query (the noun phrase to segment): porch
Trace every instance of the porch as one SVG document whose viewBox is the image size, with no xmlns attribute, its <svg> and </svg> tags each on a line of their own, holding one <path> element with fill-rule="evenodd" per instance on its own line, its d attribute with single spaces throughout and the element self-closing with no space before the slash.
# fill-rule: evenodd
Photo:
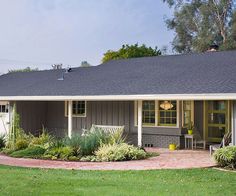
<svg viewBox="0 0 236 196">
<path fill-rule="evenodd" d="M 232 131 L 232 143 L 235 144 L 235 129 L 236 105 L 234 101 L 226 101 L 222 100 L 216 101 L 205 101 L 201 100 L 189 101 L 181 101 L 169 100 L 165 101 L 157 100 L 141 100 L 137 101 L 21 101 L 11 102 L 11 106 L 16 102 L 17 111 L 20 115 L 22 128 L 26 131 L 35 134 L 44 127 L 56 136 L 61 137 L 68 135 L 70 138 L 73 133 L 82 133 L 82 129 L 89 129 L 94 124 L 102 125 L 125 126 L 125 135 L 127 135 L 128 141 L 136 145 L 147 147 L 158 147 L 167 148 L 171 142 L 182 148 L 184 147 L 184 140 L 183 135 L 186 134 L 189 125 L 192 121 L 195 127 L 194 131 L 209 144 L 213 142 L 220 142 L 227 131 Z"/>
</svg>

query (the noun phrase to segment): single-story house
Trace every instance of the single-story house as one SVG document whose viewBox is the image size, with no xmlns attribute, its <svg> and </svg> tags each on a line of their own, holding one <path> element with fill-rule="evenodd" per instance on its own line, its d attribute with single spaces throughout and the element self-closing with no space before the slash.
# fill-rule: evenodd
<svg viewBox="0 0 236 196">
<path fill-rule="evenodd" d="M 221 141 L 225 133 L 232 132 L 232 144 L 236 145 L 236 51 L 225 51 L 221 52 L 208 52 L 196 54 L 175 55 L 137 58 L 111 61 L 97 66 L 66 69 L 26 72 L 10 73 L 0 76 L 0 109 L 2 125 L 1 129 L 8 130 L 11 109 L 14 102 L 21 119 L 21 125 L 24 130 L 34 133 L 43 126 L 58 137 L 67 134 L 71 137 L 72 133 L 81 133 L 82 128 L 89 129 L 92 124 L 103 125 L 125 126 L 125 132 L 132 143 L 140 146 L 167 147 L 171 142 L 181 146 L 183 142 L 183 136 L 186 132 L 186 128 L 193 122 L 196 130 L 203 139 L 209 143 Z"/>
</svg>

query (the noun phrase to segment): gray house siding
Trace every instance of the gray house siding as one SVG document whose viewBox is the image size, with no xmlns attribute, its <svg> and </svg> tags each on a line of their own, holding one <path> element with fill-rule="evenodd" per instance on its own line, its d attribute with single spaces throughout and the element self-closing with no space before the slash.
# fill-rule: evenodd
<svg viewBox="0 0 236 196">
<path fill-rule="evenodd" d="M 202 137 L 203 137 L 204 123 L 203 117 L 204 115 L 204 101 L 194 101 L 194 123 L 195 129 L 199 132 Z"/>
<path fill-rule="evenodd" d="M 47 116 L 47 102 L 40 102 L 42 101 L 36 102 L 29 102 L 23 101 L 21 102 L 17 102 L 16 101 L 17 111 L 20 116 L 20 124 L 23 129 L 27 132 L 31 132 L 31 133 L 35 134 L 40 130 L 42 129 L 42 126 L 46 126 Z M 14 103 L 10 104 L 13 105 L 13 104 Z"/>
<path fill-rule="evenodd" d="M 134 101 L 89 101 L 85 104 L 87 105 L 86 117 L 73 117 L 73 133 L 81 133 L 83 128 L 90 128 L 92 124 L 107 125 L 125 125 L 125 133 L 129 142 L 137 145 L 137 127 L 134 122 Z M 67 118 L 65 115 L 65 102 L 59 101 L 37 102 L 39 101 L 22 101 L 17 103 L 17 110 L 21 117 L 21 125 L 23 129 L 30 132 L 35 133 L 42 128 L 42 126 L 46 127 L 48 130 L 57 136 L 61 137 L 67 135 L 67 127 L 68 123 Z M 182 113 L 181 112 L 181 102 L 179 108 L 179 128 L 151 127 L 143 127 L 143 146 L 164 147 L 168 147 L 169 143 L 181 144 L 181 132 L 182 134 L 181 125 L 182 125 L 181 118 Z"/>
</svg>

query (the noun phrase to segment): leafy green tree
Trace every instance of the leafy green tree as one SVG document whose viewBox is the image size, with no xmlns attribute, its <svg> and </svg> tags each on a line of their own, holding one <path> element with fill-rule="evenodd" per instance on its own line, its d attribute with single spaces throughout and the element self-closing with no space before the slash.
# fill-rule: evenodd
<svg viewBox="0 0 236 196">
<path fill-rule="evenodd" d="M 153 47 L 148 47 L 145 45 L 144 44 L 140 46 L 137 44 L 131 45 L 125 44 L 127 45 L 122 45 L 122 47 L 118 50 L 117 51 L 109 50 L 104 54 L 102 61 L 103 63 L 111 60 L 124 59 L 140 57 L 157 56 L 161 55 L 161 51 L 156 48 L 158 47 L 152 48 Z"/>
<path fill-rule="evenodd" d="M 181 53 L 196 52 L 202 52 L 207 50 L 210 45 L 215 44 L 219 46 L 221 50 L 234 49 L 236 48 L 236 13 L 235 0 L 162 0 L 166 3 L 171 7 L 174 8 L 174 17 L 170 19 L 166 20 L 167 27 L 171 30 L 175 31 L 176 35 L 172 43 L 174 51 Z"/>
<path fill-rule="evenodd" d="M 82 61 L 80 67 L 90 67 L 92 65 L 86 61 Z"/>
<path fill-rule="evenodd" d="M 38 68 L 35 68 L 27 67 L 23 69 L 16 69 L 8 70 L 8 73 L 21 72 L 25 72 L 38 71 Z"/>
</svg>

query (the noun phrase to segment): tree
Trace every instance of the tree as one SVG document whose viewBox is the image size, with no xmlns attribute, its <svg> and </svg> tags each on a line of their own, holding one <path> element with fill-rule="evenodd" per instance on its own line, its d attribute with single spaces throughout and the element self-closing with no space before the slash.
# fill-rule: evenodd
<svg viewBox="0 0 236 196">
<path fill-rule="evenodd" d="M 38 71 L 38 68 L 35 68 L 27 67 L 23 69 L 14 69 L 8 70 L 8 73 L 21 72 L 25 72 Z"/>
<path fill-rule="evenodd" d="M 92 65 L 90 64 L 86 61 L 82 61 L 80 67 L 90 67 Z"/>
<path fill-rule="evenodd" d="M 156 48 L 158 47 L 156 47 L 153 49 L 152 47 L 148 47 L 145 45 L 144 44 L 140 46 L 137 44 L 131 45 L 125 44 L 127 45 L 122 45 L 122 47 L 118 50 L 117 51 L 109 50 L 104 54 L 102 61 L 103 63 L 111 60 L 124 59 L 140 57 L 156 56 L 161 55 L 161 51 Z"/>
<path fill-rule="evenodd" d="M 176 35 L 172 43 L 173 47 L 173 50 L 179 53 L 198 52 L 202 52 L 207 50 L 211 44 L 219 45 L 221 50 L 234 49 L 236 48 L 236 13 L 235 0 L 162 0 L 170 6 L 174 8 L 174 18 L 166 20 L 167 28 L 175 31 Z"/>
</svg>

